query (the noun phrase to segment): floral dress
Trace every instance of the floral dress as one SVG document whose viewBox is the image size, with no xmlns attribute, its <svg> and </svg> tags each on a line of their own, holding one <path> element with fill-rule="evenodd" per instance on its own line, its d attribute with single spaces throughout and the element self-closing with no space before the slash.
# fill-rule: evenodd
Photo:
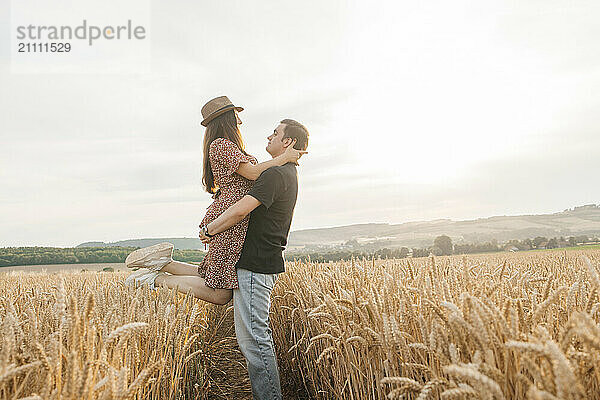
<svg viewBox="0 0 600 400">
<path fill-rule="evenodd" d="M 200 225 L 205 225 L 213 221 L 227 209 L 246 195 L 252 186 L 253 182 L 236 173 L 240 162 L 249 162 L 257 165 L 257 158 L 243 154 L 235 143 L 224 138 L 217 138 L 209 145 L 209 159 L 215 182 L 220 191 L 213 196 L 214 201 L 208 208 L 205 216 Z M 208 252 L 198 268 L 198 273 L 204 277 L 207 286 L 212 288 L 233 289 L 238 288 L 238 284 L 235 265 L 240 257 L 249 221 L 249 215 L 225 231 L 218 234 L 211 238 Z"/>
</svg>

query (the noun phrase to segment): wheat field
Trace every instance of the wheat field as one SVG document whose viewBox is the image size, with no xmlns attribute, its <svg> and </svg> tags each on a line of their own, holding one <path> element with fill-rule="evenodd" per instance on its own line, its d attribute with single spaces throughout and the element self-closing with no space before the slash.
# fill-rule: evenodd
<svg viewBox="0 0 600 400">
<path fill-rule="evenodd" d="M 335 263 L 289 263 L 277 282 L 272 297 L 271 323 L 286 398 L 343 399 L 600 399 L 599 250 L 576 251 L 552 251 L 390 260 L 358 260 Z M 162 288 L 156 291 L 124 287 L 125 272 L 101 273 L 87 271 L 46 274 L 19 272 L 0 273 L 0 399 L 170 399 L 251 398 L 244 365 L 233 336 L 231 306 L 210 306 L 189 296 Z"/>
</svg>

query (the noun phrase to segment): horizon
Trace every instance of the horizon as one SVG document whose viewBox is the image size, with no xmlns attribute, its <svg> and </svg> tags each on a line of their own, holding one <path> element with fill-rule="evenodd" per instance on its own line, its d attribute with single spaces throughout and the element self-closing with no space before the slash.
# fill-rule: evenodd
<svg viewBox="0 0 600 400">
<path fill-rule="evenodd" d="M 355 226 L 360 225 L 400 225 L 412 223 L 429 222 L 433 222 L 441 220 L 456 222 L 462 222 L 473 221 L 498 217 L 513 217 L 539 215 L 549 215 L 558 214 L 569 211 L 573 211 L 576 209 L 591 206 L 600 207 L 600 203 L 590 203 L 588 204 L 583 204 L 566 208 L 561 211 L 557 211 L 545 213 L 523 214 L 512 214 L 494 215 L 465 219 L 441 218 L 429 220 L 420 220 L 397 222 L 370 222 L 356 223 L 344 225 L 326 226 L 316 227 L 294 230 L 290 230 L 290 234 L 293 232 L 298 232 L 312 230 L 320 230 Z M 115 243 L 118 242 L 132 240 L 143 240 L 168 238 L 175 239 L 195 239 L 195 237 L 179 236 L 161 236 L 159 237 L 142 237 L 108 240 L 95 240 L 81 241 L 71 246 L 48 246 L 36 244 L 30 245 L 18 245 L 0 246 L 0 248 L 17 247 L 46 247 L 69 248 L 73 248 L 81 244 L 89 242 Z"/>
<path fill-rule="evenodd" d="M 201 105 L 215 96 L 224 95 L 243 108 L 241 129 L 248 152 L 264 162 L 266 138 L 283 117 L 303 122 L 310 132 L 309 154 L 299 161 L 299 193 L 291 231 L 367 223 L 402 223 L 441 219 L 468 220 L 493 216 L 547 214 L 578 204 L 596 203 L 600 197 L 600 186 L 592 184 L 600 168 L 600 140 L 595 113 L 599 107 L 600 59 L 595 38 L 600 35 L 600 3 L 577 1 L 555 7 L 541 0 L 517 3 L 499 0 L 420 3 L 384 1 L 369 3 L 338 1 L 279 2 L 276 6 L 239 2 L 223 4 L 176 0 L 167 4 L 148 0 L 128 2 L 55 0 L 50 8 L 38 4 L 22 16 L 18 12 L 33 0 L 14 1 L 0 4 L 0 22 L 8 28 L 0 41 L 0 103 L 0 185 L 0 246 L 29 245 L 66 246 L 77 241 L 111 241 L 119 237 L 194 237 L 211 198 L 201 186 L 203 128 L 199 126 Z M 137 42 L 97 40 L 91 46 L 74 41 L 73 46 L 99 56 L 84 68 L 59 57 L 22 71 L 12 47 L 18 25 L 79 25 L 83 14 L 90 23 L 100 27 L 129 20 L 145 28 L 146 38 Z M 129 57 L 111 57 L 110 49 L 128 50 Z"/>
</svg>

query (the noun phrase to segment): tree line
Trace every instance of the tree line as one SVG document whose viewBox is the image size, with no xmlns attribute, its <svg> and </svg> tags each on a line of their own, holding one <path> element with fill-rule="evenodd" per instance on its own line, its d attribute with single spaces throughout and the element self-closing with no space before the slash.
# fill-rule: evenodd
<svg viewBox="0 0 600 400">
<path fill-rule="evenodd" d="M 349 260 L 353 258 L 391 258 L 426 257 L 432 254 L 437 255 L 465 254 L 495 252 L 506 250 L 517 251 L 539 249 L 548 249 L 564 247 L 573 247 L 580 244 L 600 242 L 599 238 L 591 238 L 587 235 L 548 238 L 540 236 L 521 240 L 512 240 L 499 244 L 496 240 L 480 243 L 453 243 L 450 237 L 442 235 L 435 238 L 432 246 L 421 248 L 410 248 L 406 247 L 373 249 L 369 248 L 357 248 L 315 252 L 300 252 L 285 253 L 286 260 L 291 261 L 295 260 L 323 262 Z M 139 247 L 112 247 L 86 247 L 66 248 L 44 247 L 14 247 L 0 248 L 0 267 L 7 266 L 62 264 L 123 263 L 128 254 Z M 173 259 L 185 262 L 200 262 L 204 257 L 205 251 L 188 249 L 183 250 L 175 249 L 173 255 Z"/>
<path fill-rule="evenodd" d="M 599 238 L 591 238 L 585 235 L 566 237 L 557 237 L 549 238 L 541 236 L 519 240 L 510 240 L 501 244 L 495 239 L 480 243 L 460 243 L 454 244 L 449 236 L 441 235 L 435 238 L 432 246 L 421 248 L 410 248 L 406 247 L 394 248 L 385 248 L 376 250 L 362 249 L 352 249 L 299 253 L 288 253 L 285 258 L 289 261 L 298 260 L 305 261 L 326 262 L 345 261 L 355 258 L 395 258 L 418 257 L 427 257 L 433 254 L 437 256 L 457 254 L 468 254 L 507 251 L 520 251 L 542 249 L 548 249 L 564 247 L 574 247 L 580 244 L 600 242 Z"/>
<path fill-rule="evenodd" d="M 139 247 L 118 247 L 88 247 L 66 248 L 44 247 L 14 247 L 0 248 L 0 267 L 9 266 L 34 265 L 64 264 L 93 263 L 123 263 L 128 254 Z M 183 250 L 175 249 L 173 253 L 173 258 L 179 261 L 188 262 L 198 262 L 203 259 L 205 252 L 198 250 Z"/>
</svg>

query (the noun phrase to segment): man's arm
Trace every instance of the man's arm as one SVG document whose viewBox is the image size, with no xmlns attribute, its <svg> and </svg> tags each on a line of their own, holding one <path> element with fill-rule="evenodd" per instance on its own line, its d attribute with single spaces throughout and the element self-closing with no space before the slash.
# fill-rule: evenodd
<svg viewBox="0 0 600 400">
<path fill-rule="evenodd" d="M 207 230 L 210 235 L 214 235 L 223 232 L 243 219 L 253 210 L 261 204 L 256 198 L 250 195 L 245 195 L 244 197 L 230 207 L 212 222 L 207 225 Z M 201 231 L 199 235 L 200 238 L 203 243 L 207 243 L 211 240 Z"/>
</svg>

